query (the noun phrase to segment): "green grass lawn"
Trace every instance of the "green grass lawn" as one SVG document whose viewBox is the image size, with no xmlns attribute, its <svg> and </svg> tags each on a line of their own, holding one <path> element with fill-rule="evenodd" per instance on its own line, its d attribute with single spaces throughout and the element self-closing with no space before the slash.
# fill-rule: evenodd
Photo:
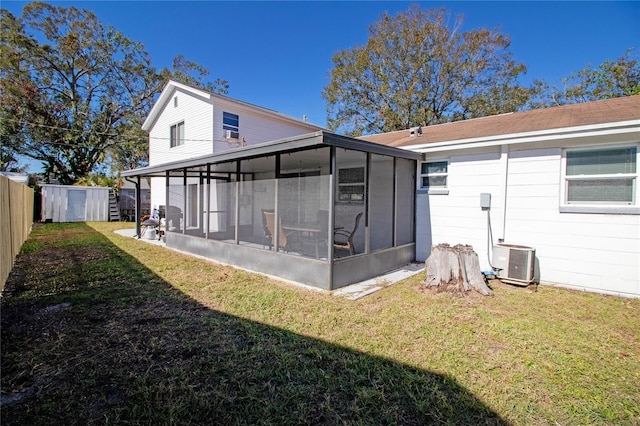
<svg viewBox="0 0 640 426">
<path fill-rule="evenodd" d="M 543 287 L 537 291 L 493 282 L 494 297 L 460 297 L 421 290 L 422 274 L 355 301 L 296 287 L 258 275 L 222 266 L 112 233 L 126 225 L 120 223 L 37 224 L 19 256 L 1 299 L 1 424 L 368 424 L 520 424 L 640 424 L 640 301 Z"/>
</svg>

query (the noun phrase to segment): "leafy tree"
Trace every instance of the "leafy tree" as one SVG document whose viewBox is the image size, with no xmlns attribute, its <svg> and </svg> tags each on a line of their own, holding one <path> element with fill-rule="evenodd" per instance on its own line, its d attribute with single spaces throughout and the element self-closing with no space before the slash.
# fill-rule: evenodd
<svg viewBox="0 0 640 426">
<path fill-rule="evenodd" d="M 184 84 L 189 86 L 196 87 L 215 93 L 224 94 L 228 92 L 229 85 L 227 81 L 219 78 L 212 82 L 203 79 L 210 74 L 206 68 L 192 61 L 187 60 L 182 54 L 178 54 L 173 60 L 172 71 L 167 70 L 163 70 L 163 80 L 165 81 L 170 79 Z"/>
<path fill-rule="evenodd" d="M 34 2 L 24 7 L 22 16 L 18 19 L 5 9 L 0 9 L 2 40 L 0 47 L 0 142 L 11 151 L 43 162 L 46 175 L 53 174 L 62 184 L 71 184 L 94 171 L 106 162 L 111 162 L 113 169 L 129 168 L 145 164 L 147 159 L 147 139 L 140 127 L 153 104 L 155 96 L 170 77 L 189 84 L 206 85 L 201 78 L 207 73 L 205 69 L 181 56 L 176 57 L 176 70 L 155 69 L 141 43 L 133 41 L 112 27 L 102 25 L 93 13 L 84 9 L 57 7 L 46 3 Z M 226 93 L 228 83 L 218 80 L 207 87 L 221 93 Z"/>
<path fill-rule="evenodd" d="M 16 159 L 14 155 L 8 148 L 3 145 L 0 145 L 0 171 L 9 172 L 24 172 L 28 166 L 24 165 L 20 165 L 18 160 Z"/>
<path fill-rule="evenodd" d="M 627 96 L 640 95 L 640 64 L 638 56 L 633 49 L 629 49 L 615 61 L 608 60 L 594 68 L 589 65 L 582 69 L 573 73 L 567 78 L 561 79 L 560 84 L 552 87 L 547 84 L 542 94 L 540 102 L 542 106 L 549 106 L 571 104 Z"/>
<path fill-rule="evenodd" d="M 461 32 L 462 19 L 458 16 L 450 26 L 451 14 L 444 9 L 423 10 L 415 4 L 405 12 L 392 17 L 385 13 L 370 28 L 370 35 L 366 44 L 337 52 L 332 58 L 334 66 L 330 73 L 330 81 L 323 91 L 323 97 L 327 102 L 328 126 L 335 130 L 340 129 L 350 135 L 397 130 L 419 125 L 423 126 L 517 110 L 528 103 L 531 89 L 518 86 L 517 77 L 526 71 L 525 66 L 514 61 L 509 51 L 510 39 L 496 30 L 480 29 Z"/>
<path fill-rule="evenodd" d="M 91 186 L 104 187 L 119 188 L 121 183 L 115 176 L 108 176 L 101 174 L 91 173 L 82 177 L 75 182 L 75 185 L 82 186 Z"/>
</svg>

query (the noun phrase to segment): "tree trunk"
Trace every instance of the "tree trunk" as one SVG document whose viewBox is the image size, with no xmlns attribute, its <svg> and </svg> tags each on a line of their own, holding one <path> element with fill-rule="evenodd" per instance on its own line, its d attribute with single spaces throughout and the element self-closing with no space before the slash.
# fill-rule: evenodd
<svg viewBox="0 0 640 426">
<path fill-rule="evenodd" d="M 425 264 L 426 277 L 422 285 L 428 287 L 438 287 L 439 291 L 460 292 L 466 292 L 472 289 L 484 295 L 493 295 L 492 291 L 486 284 L 480 268 L 478 257 L 471 246 L 467 245 L 457 245 L 452 247 L 447 244 L 440 244 L 433 247 L 430 255 Z"/>
</svg>

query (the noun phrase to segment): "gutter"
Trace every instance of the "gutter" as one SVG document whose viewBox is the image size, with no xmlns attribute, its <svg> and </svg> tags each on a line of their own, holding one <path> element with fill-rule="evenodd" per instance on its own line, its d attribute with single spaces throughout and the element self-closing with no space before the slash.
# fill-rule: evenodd
<svg viewBox="0 0 640 426">
<path fill-rule="evenodd" d="M 640 119 L 619 122 L 612 126 L 611 123 L 583 126 L 577 126 L 565 128 L 548 129 L 542 131 L 518 133 L 462 139 L 443 142 L 433 142 L 415 145 L 402 146 L 398 148 L 426 153 L 433 152 L 437 152 L 453 148 L 478 148 L 496 146 L 507 144 L 521 144 L 526 143 L 557 140 L 572 137 L 599 136 L 618 134 L 625 134 L 637 132 L 640 138 Z"/>
</svg>

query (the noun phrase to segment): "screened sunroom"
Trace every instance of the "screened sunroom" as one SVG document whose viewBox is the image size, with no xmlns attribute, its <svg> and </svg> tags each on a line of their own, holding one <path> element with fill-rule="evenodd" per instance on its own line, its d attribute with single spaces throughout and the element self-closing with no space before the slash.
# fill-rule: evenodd
<svg viewBox="0 0 640 426">
<path fill-rule="evenodd" d="M 422 158 L 420 154 L 324 132 L 318 132 L 193 159 L 122 172 L 125 178 L 139 181 L 143 177 L 165 177 L 167 205 L 160 209 L 165 213 L 167 247 L 201 255 L 216 261 L 328 290 L 334 289 L 370 278 L 415 260 L 415 216 L 416 161 Z M 141 230 L 138 214 L 137 233 Z"/>
</svg>

